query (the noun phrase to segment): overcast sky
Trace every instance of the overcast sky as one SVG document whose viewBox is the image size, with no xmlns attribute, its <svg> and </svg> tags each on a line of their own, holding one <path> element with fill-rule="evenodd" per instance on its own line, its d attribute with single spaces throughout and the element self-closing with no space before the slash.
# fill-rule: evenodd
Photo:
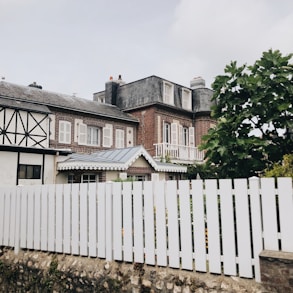
<svg viewBox="0 0 293 293">
<path fill-rule="evenodd" d="M 293 0 L 287 0 L 122 0 L 0 0 L 0 76 L 9 82 L 23 85 L 27 85 L 35 81 L 47 90 L 91 99 L 94 92 L 104 90 L 105 83 L 111 75 L 116 79 L 120 73 L 127 83 L 152 75 L 155 75 L 188 87 L 192 77 L 201 76 L 206 80 L 206 84 L 209 88 L 215 77 L 224 72 L 224 67 L 232 60 L 236 60 L 240 66 L 244 63 L 251 64 L 270 48 L 279 50 L 284 54 L 293 53 Z"/>
</svg>

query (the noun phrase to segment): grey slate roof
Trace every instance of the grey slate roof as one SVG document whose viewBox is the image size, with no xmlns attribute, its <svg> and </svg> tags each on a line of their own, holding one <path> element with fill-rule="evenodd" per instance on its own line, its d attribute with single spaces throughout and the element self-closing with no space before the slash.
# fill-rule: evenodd
<svg viewBox="0 0 293 293">
<path fill-rule="evenodd" d="M 115 106 L 107 104 L 104 104 L 93 101 L 59 93 L 51 92 L 33 87 L 25 86 L 18 85 L 2 81 L 0 81 L 0 97 L 8 99 L 12 99 L 31 103 L 41 105 L 74 111 L 81 113 L 96 115 L 109 118 L 123 120 L 131 122 L 138 122 L 138 120 L 134 117 L 129 114 L 125 113 Z"/>
<path fill-rule="evenodd" d="M 148 153 L 143 146 L 136 146 L 127 148 L 106 150 L 99 151 L 91 154 L 73 154 L 69 156 L 69 158 L 64 161 L 58 163 L 58 170 L 122 170 L 120 171 L 126 170 L 141 156 L 143 156 L 149 164 L 153 167 L 155 171 L 162 172 L 174 172 L 187 173 L 187 167 L 174 164 L 166 163 L 162 163 L 154 160 Z"/>
<path fill-rule="evenodd" d="M 28 102 L 20 101 L 12 99 L 8 99 L 0 97 L 0 106 L 16 109 L 28 110 L 28 111 L 41 113 L 50 114 L 51 112 L 47 106 L 43 105 L 33 104 Z"/>
</svg>

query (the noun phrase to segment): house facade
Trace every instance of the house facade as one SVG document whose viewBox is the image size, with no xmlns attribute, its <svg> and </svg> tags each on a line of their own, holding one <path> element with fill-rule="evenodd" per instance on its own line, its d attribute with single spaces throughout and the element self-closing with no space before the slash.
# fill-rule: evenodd
<svg viewBox="0 0 293 293">
<path fill-rule="evenodd" d="M 62 168 L 62 161 L 67 161 L 74 154 L 90 155 L 101 151 L 130 148 L 141 145 L 139 119 L 130 112 L 125 111 L 116 105 L 99 101 L 92 101 L 72 96 L 46 91 L 35 84 L 28 86 L 22 86 L 1 81 L 0 86 L 0 160 L 3 166 L 8 166 L 0 172 L 0 185 L 16 184 L 18 185 L 55 183 L 104 181 L 118 179 L 122 177 L 143 178 L 150 181 L 158 175 L 160 179 L 175 179 L 182 178 L 181 174 L 186 173 L 186 168 L 174 165 L 171 169 L 166 166 L 162 168 L 152 166 L 142 153 L 138 162 L 133 162 L 134 166 L 128 164 L 128 169 L 115 170 L 104 168 L 98 170 L 86 169 L 81 165 L 70 170 Z M 102 159 L 101 164 L 107 164 Z"/>
<path fill-rule="evenodd" d="M 143 145 L 150 154 L 156 159 L 175 163 L 190 164 L 203 161 L 204 153 L 198 149 L 202 136 L 207 133 L 209 129 L 215 125 L 215 121 L 210 117 L 211 107 L 214 103 L 212 100 L 213 91 L 205 87 L 205 81 L 201 78 L 196 78 L 192 80 L 189 88 L 168 81 L 156 76 L 151 76 L 140 80 L 126 84 L 120 78 L 117 80 L 111 80 L 106 83 L 105 91 L 99 92 L 94 94 L 94 100 L 102 103 L 114 105 L 121 109 L 124 113 L 128 113 L 137 118 L 139 122 L 137 132 L 137 143 Z"/>
</svg>

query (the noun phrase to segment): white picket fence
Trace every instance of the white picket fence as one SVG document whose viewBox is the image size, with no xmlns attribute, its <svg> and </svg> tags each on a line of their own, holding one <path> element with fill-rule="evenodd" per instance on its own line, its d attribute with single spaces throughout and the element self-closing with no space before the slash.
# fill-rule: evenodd
<svg viewBox="0 0 293 293">
<path fill-rule="evenodd" d="M 277 187 L 273 178 L 262 179 L 208 180 L 179 181 L 127 182 L 29 186 L 0 188 L 0 245 L 14 247 L 16 252 L 21 248 L 101 258 L 120 261 L 145 263 L 150 265 L 167 266 L 174 268 L 252 278 L 260 282 L 259 254 L 263 249 L 293 252 L 293 195 L 291 178 L 278 178 Z"/>
</svg>

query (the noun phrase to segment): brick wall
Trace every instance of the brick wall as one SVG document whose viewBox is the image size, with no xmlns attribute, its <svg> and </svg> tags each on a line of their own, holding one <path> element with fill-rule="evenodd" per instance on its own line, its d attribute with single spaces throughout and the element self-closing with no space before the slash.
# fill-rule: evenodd
<svg viewBox="0 0 293 293">
<path fill-rule="evenodd" d="M 194 122 L 195 128 L 195 144 L 196 146 L 200 144 L 201 144 L 203 135 L 207 134 L 208 130 L 215 125 L 215 120 L 213 120 L 210 116 L 206 115 L 207 116 L 197 116 L 195 119 L 195 124 Z"/>
<path fill-rule="evenodd" d="M 191 114 L 190 116 L 179 113 L 175 111 L 171 112 L 166 110 L 153 107 L 149 107 L 131 112 L 132 115 L 139 119 L 139 123 L 137 141 L 138 144 L 142 144 L 153 157 L 155 154 L 155 149 L 154 144 L 163 142 L 163 123 L 166 122 L 171 124 L 175 119 L 181 125 L 185 127 L 195 127 L 195 144 L 196 146 L 200 144 L 202 140 L 202 136 L 205 135 L 215 122 L 209 115 L 197 116 L 194 121 Z M 161 130 L 161 139 L 158 133 L 159 127 Z"/>
<path fill-rule="evenodd" d="M 101 131 L 106 124 L 113 124 L 113 143 L 112 148 L 115 147 L 115 129 L 123 129 L 125 132 L 125 147 L 127 147 L 127 141 L 126 137 L 127 131 L 127 127 L 133 127 L 134 131 L 134 146 L 136 143 L 136 126 L 132 124 L 128 123 L 118 122 L 111 120 L 102 119 L 92 116 L 80 115 L 76 115 L 71 112 L 55 112 L 55 139 L 50 139 L 50 147 L 60 149 L 70 149 L 74 152 L 85 153 L 91 153 L 99 150 L 106 149 L 102 146 L 102 142 L 100 146 L 80 145 L 74 141 L 75 135 L 75 119 L 83 120 L 83 123 L 89 126 L 97 127 L 101 128 Z M 71 123 L 71 144 L 59 143 L 58 139 L 59 137 L 59 121 L 61 120 L 67 121 Z M 101 143 L 102 141 L 102 131 L 101 133 Z"/>
</svg>

